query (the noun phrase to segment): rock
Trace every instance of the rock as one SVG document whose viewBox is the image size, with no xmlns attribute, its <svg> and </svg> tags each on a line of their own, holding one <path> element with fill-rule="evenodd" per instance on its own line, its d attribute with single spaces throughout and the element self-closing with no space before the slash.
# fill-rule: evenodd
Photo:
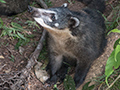
<svg viewBox="0 0 120 90">
<path fill-rule="evenodd" d="M 0 1 L 0 15 L 5 15 L 9 16 L 17 14 L 22 12 L 26 10 L 27 10 L 28 5 L 30 1 L 31 0 L 3 0 L 7 3 L 1 3 Z"/>
<path fill-rule="evenodd" d="M 20 46 L 19 49 L 19 53 L 22 55 L 25 50 L 24 48 Z"/>
<path fill-rule="evenodd" d="M 38 79 L 44 84 L 44 83 L 49 77 L 49 76 L 46 71 L 47 70 L 42 70 L 40 65 L 38 64 L 37 64 L 34 69 L 35 70 L 35 74 Z"/>
</svg>

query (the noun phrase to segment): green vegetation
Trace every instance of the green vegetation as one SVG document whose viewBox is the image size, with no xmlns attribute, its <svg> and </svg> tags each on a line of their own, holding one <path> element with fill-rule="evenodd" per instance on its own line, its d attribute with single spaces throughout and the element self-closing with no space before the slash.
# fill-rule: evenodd
<svg viewBox="0 0 120 90">
<path fill-rule="evenodd" d="M 66 78 L 64 80 L 64 86 L 65 90 L 77 90 L 75 88 L 75 84 L 73 79 L 70 75 L 66 75 Z"/>
<path fill-rule="evenodd" d="M 90 82 L 88 82 L 83 86 L 82 90 L 93 90 L 93 89 L 95 85 L 93 85 L 89 86 Z"/>
<path fill-rule="evenodd" d="M 1 36 L 6 36 L 6 35 L 13 38 L 14 39 L 18 39 L 18 42 L 15 46 L 16 50 L 17 49 L 20 47 L 18 46 L 25 45 L 30 41 L 29 37 L 33 37 L 33 35 L 28 34 L 24 31 L 29 31 L 25 29 L 19 24 L 14 22 L 11 22 L 9 26 L 4 25 L 4 24 L 1 18 L 0 19 L 0 27 L 2 30 L 2 32 L 0 36 L 3 37 Z"/>
<path fill-rule="evenodd" d="M 109 57 L 106 64 L 105 69 L 105 75 L 102 76 L 106 76 L 102 78 L 102 82 L 100 84 L 101 86 L 100 87 L 104 90 L 104 89 L 109 90 L 107 89 L 112 90 L 119 90 L 120 88 L 119 84 L 120 85 L 119 81 L 120 83 L 120 37 L 114 44 L 113 49 L 114 49 L 110 56 Z M 106 19 L 108 18 L 105 18 L 106 22 L 106 27 L 108 32 L 109 31 L 107 35 L 109 35 L 111 32 L 116 33 L 120 33 L 120 30 L 116 29 L 113 28 L 116 28 L 120 23 L 120 12 L 119 8 L 120 6 L 116 6 L 118 7 L 113 8 L 112 15 L 111 13 L 112 17 L 110 22 Z M 106 85 L 105 83 L 106 81 Z"/>
<path fill-rule="evenodd" d="M 41 67 L 42 70 L 46 70 L 45 69 L 48 63 L 48 58 L 47 54 L 48 56 L 47 47 L 45 42 L 44 40 L 43 47 L 43 48 L 39 55 L 38 60 L 39 61 L 43 63 L 43 65 Z"/>
<path fill-rule="evenodd" d="M 57 83 L 56 85 L 55 83 L 54 88 L 53 90 L 59 90 L 57 87 Z"/>
<path fill-rule="evenodd" d="M 110 56 L 109 57 L 106 64 L 105 71 L 106 79 L 105 77 L 106 83 L 108 86 L 109 87 L 108 81 L 108 77 L 117 69 L 120 67 L 120 38 L 117 40 L 116 41 L 114 45 L 114 49 Z M 120 33 L 120 30 L 116 29 L 109 31 L 111 32 L 115 32 Z M 119 76 L 119 74 L 117 75 Z M 120 78 L 120 77 L 119 77 L 119 78 Z"/>
<path fill-rule="evenodd" d="M 67 0 L 68 2 L 68 3 L 72 4 L 73 3 L 74 5 L 75 1 L 76 0 Z"/>
<path fill-rule="evenodd" d="M 0 0 L 1 3 L 7 3 L 3 0 Z"/>
<path fill-rule="evenodd" d="M 28 20 L 25 22 L 28 26 L 29 27 L 38 27 L 36 28 L 41 29 L 36 22 L 37 21 L 32 21 Z"/>
<path fill-rule="evenodd" d="M 44 1 L 48 7 L 51 7 L 52 6 L 52 2 L 49 0 L 44 0 Z"/>
<path fill-rule="evenodd" d="M 47 54 L 47 50 L 45 44 L 39 56 L 39 60 L 40 58 L 39 62 L 40 61 L 43 60 L 41 61 L 47 60 L 47 56 L 46 58 Z"/>
<path fill-rule="evenodd" d="M 113 10 L 110 16 L 112 16 L 110 19 L 112 20 L 108 21 L 106 17 L 103 15 L 103 16 L 105 20 L 106 28 L 107 32 L 115 28 L 119 25 L 120 15 L 120 8 L 119 10 L 120 6 L 118 5 L 117 7 L 113 8 Z"/>
<path fill-rule="evenodd" d="M 13 62 L 14 62 L 15 57 L 12 55 L 9 56 L 11 57 L 7 57 Z"/>
</svg>

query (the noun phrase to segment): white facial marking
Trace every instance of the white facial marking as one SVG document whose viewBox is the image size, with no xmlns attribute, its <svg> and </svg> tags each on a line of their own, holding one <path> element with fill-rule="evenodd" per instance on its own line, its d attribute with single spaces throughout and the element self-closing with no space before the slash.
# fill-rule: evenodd
<svg viewBox="0 0 120 90">
<path fill-rule="evenodd" d="M 57 23 L 53 24 L 57 27 L 59 26 L 59 23 Z"/>
<path fill-rule="evenodd" d="M 53 13 L 56 14 L 56 12 L 54 11 L 42 9 L 38 9 L 38 11 L 42 13 L 43 12 L 49 13 Z"/>
<path fill-rule="evenodd" d="M 46 28 L 48 28 L 52 30 L 52 27 L 49 26 L 45 24 L 42 18 L 35 18 L 34 16 L 35 21 L 37 22 L 42 26 Z"/>
<path fill-rule="evenodd" d="M 52 22 L 52 20 L 48 17 L 49 22 Z"/>
<path fill-rule="evenodd" d="M 52 22 L 52 19 L 48 16 L 42 15 L 42 13 L 55 14 L 55 19 L 57 20 L 58 17 L 57 16 L 56 12 L 54 11 L 42 9 L 38 9 L 38 10 L 41 14 L 41 17 L 44 19 L 49 20 L 47 21 Z"/>
</svg>

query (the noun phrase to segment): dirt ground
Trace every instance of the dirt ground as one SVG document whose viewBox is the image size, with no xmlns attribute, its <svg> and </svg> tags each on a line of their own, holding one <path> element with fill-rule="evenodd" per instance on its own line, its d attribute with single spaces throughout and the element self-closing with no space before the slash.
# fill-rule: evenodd
<svg viewBox="0 0 120 90">
<path fill-rule="evenodd" d="M 29 57 L 32 53 L 34 50 L 41 35 L 42 31 L 43 30 L 38 30 L 38 28 L 34 27 L 27 27 L 26 23 L 25 25 L 26 20 L 33 20 L 30 16 L 28 12 L 24 12 L 24 13 L 19 15 L 13 19 L 15 17 L 1 17 L 5 24 L 7 25 L 12 21 L 16 22 L 21 21 L 24 25 L 25 28 L 30 29 L 30 33 L 33 34 L 34 34 L 34 38 L 31 38 L 31 42 L 26 46 L 26 45 L 21 47 L 23 49 L 23 53 L 21 55 L 20 52 L 20 48 L 17 50 L 13 47 L 16 45 L 17 41 L 17 39 L 14 39 L 7 36 L 1 37 L 0 38 L 0 74 L 5 74 L 10 73 L 15 71 L 19 71 L 24 68 L 27 63 Z M 119 38 L 120 38 L 120 36 L 119 34 L 111 33 L 111 34 L 107 36 L 108 41 L 107 45 L 105 49 L 105 51 L 98 59 L 94 61 L 85 80 L 85 82 L 76 90 L 82 90 L 82 86 L 91 79 L 96 76 L 104 74 L 104 73 L 106 62 L 113 49 L 114 42 Z M 31 72 L 31 76 L 29 77 L 28 86 L 29 90 L 51 90 L 51 88 L 47 87 L 49 88 L 44 87 L 44 86 L 36 77 L 33 72 L 32 70 Z M 49 0 L 51 1 L 53 5 L 52 7 L 56 7 L 60 6 L 64 3 L 66 3 L 70 4 L 69 5 L 68 9 L 69 7 L 72 10 L 78 11 L 84 7 L 86 6 L 80 2 L 76 1 L 75 2 L 75 3 L 70 2 L 68 3 L 68 0 Z M 109 20 L 111 20 L 112 16 L 110 16 L 112 9 L 111 5 L 113 5 L 113 7 L 116 7 L 118 5 L 119 1 L 120 0 L 107 0 L 105 13 L 103 14 L 108 17 L 109 17 Z M 59 85 L 58 88 L 60 90 L 64 90 L 63 87 L 63 85 Z M 14 56 L 14 61 L 11 60 L 11 55 Z M 34 33 L 33 29 L 37 29 L 36 33 L 35 31 Z M 120 29 L 120 25 L 116 27 L 119 29 Z M 0 30 L 0 35 L 2 31 L 3 30 Z M 93 84 L 94 82 L 90 83 Z M 74 0 L 70 0 L 72 1 Z"/>
</svg>

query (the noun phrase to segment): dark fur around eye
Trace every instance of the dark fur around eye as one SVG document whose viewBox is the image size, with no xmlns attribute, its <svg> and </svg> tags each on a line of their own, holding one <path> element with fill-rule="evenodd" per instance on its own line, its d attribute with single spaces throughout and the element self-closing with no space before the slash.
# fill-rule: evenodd
<svg viewBox="0 0 120 90">
<path fill-rule="evenodd" d="M 53 14 L 52 13 L 51 18 L 54 22 L 55 20 L 55 15 Z"/>
</svg>

